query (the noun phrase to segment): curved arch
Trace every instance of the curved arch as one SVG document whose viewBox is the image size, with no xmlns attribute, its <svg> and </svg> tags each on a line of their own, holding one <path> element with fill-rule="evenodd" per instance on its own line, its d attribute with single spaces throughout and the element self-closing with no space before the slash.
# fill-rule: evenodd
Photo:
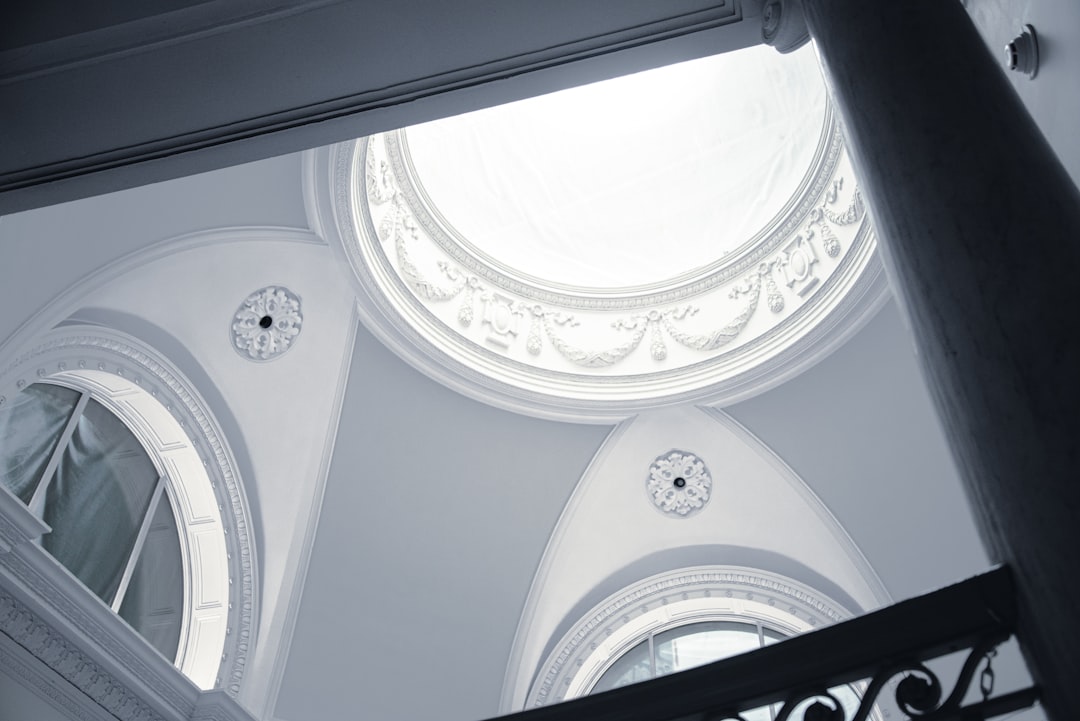
<svg viewBox="0 0 1080 721">
<path fill-rule="evenodd" d="M 529 693 L 526 708 L 550 704 L 586 693 L 613 661 L 649 634 L 701 621 L 737 619 L 761 622 L 790 636 L 851 617 L 851 612 L 823 594 L 790 578 L 748 567 L 715 565 L 683 568 L 651 576 L 620 590 L 602 601 L 583 616 L 562 638 L 544 662 Z"/>
<path fill-rule="evenodd" d="M 188 572 L 185 576 L 185 619 L 177 660 L 178 667 L 203 689 L 222 685 L 231 695 L 237 695 L 248 657 L 253 649 L 257 609 L 255 548 L 251 538 L 250 516 L 235 461 L 218 424 L 194 386 L 163 357 L 130 336 L 97 326 L 66 326 L 43 334 L 35 345 L 0 371 L 0 405 L 12 393 L 38 380 L 60 383 L 87 392 L 125 422 L 159 465 L 159 469 L 169 480 L 169 491 L 182 533 L 181 545 Z"/>
<path fill-rule="evenodd" d="M 634 585 L 641 579 L 668 573 L 672 568 L 718 566 L 749 568 L 774 576 L 787 578 L 814 589 L 823 595 L 834 600 L 838 606 L 857 615 L 867 610 L 835 582 L 789 556 L 758 548 L 720 544 L 662 549 L 641 558 L 617 570 L 596 584 L 591 592 L 585 596 L 566 613 L 543 652 L 544 657 L 550 654 L 559 641 L 590 609 L 599 605 L 607 597 L 617 595 L 620 590 Z"/>
<path fill-rule="evenodd" d="M 276 240 L 289 242 L 321 244 L 321 240 L 309 230 L 271 226 L 239 226 L 197 231 L 168 238 L 126 254 L 89 273 L 23 321 L 16 331 L 0 341 L 0 366 L 4 366 L 34 346 L 42 334 L 61 323 L 82 307 L 85 298 L 99 288 L 147 264 L 195 249 L 227 243 L 261 240 Z"/>
<path fill-rule="evenodd" d="M 886 589 L 848 534 L 807 484 L 766 446 L 720 410 L 684 406 L 656 410 L 627 421 L 616 428 L 596 454 L 565 507 L 539 565 L 518 625 L 505 676 L 500 713 L 523 709 L 533 680 L 557 638 L 600 598 L 647 575 L 698 564 L 723 563 L 743 567 L 754 566 L 841 598 L 851 612 L 868 610 L 891 602 Z M 691 517 L 658 514 L 647 491 L 648 469 L 656 456 L 671 448 L 684 448 L 705 462 L 714 480 L 708 505 Z M 705 555 L 723 548 L 727 555 Z"/>
</svg>

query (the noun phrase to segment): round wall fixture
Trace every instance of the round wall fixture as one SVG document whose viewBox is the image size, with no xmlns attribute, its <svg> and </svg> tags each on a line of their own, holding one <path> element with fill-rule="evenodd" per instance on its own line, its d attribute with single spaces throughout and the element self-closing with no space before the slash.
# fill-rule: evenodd
<svg viewBox="0 0 1080 721">
<path fill-rule="evenodd" d="M 1029 79 L 1035 79 L 1039 66 L 1039 53 L 1037 36 L 1032 25 L 1026 23 L 1017 36 L 1005 46 L 1005 62 L 1008 69 L 1028 75 Z"/>
<path fill-rule="evenodd" d="M 559 420 L 612 422 L 662 403 L 734 403 L 784 381 L 836 348 L 883 303 L 887 291 L 865 207 L 811 47 L 781 57 L 772 48 L 758 46 L 331 146 L 307 154 L 308 211 L 313 227 L 352 268 L 363 322 L 391 349 L 434 379 L 483 401 L 515 411 Z"/>
<path fill-rule="evenodd" d="M 255 361 L 267 361 L 278 357 L 289 349 L 300 332 L 303 320 L 300 297 L 286 288 L 279 286 L 268 286 L 252 293 L 246 297 L 236 312 L 231 326 L 233 346 L 242 356 Z"/>
</svg>

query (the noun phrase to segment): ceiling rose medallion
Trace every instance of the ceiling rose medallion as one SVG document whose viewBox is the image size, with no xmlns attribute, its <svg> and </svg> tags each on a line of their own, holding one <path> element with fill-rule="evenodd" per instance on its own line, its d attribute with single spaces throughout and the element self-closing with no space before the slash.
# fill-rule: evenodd
<svg viewBox="0 0 1080 721">
<path fill-rule="evenodd" d="M 649 495 L 656 508 L 667 515 L 685 518 L 702 510 L 711 497 L 712 481 L 710 473 L 702 460 L 694 454 L 679 450 L 672 450 L 657 457 L 650 466 L 646 486 Z"/>
<path fill-rule="evenodd" d="M 243 356 L 254 361 L 269 361 L 281 355 L 289 349 L 300 332 L 303 320 L 300 297 L 283 286 L 267 286 L 248 295 L 235 313 L 232 324 L 233 347 Z"/>
</svg>

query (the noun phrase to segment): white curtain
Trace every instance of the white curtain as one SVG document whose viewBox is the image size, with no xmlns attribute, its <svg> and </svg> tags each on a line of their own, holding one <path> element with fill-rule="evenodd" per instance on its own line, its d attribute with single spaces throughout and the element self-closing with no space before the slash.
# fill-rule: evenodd
<svg viewBox="0 0 1080 721">
<path fill-rule="evenodd" d="M 29 503 L 58 440 L 81 394 L 68 388 L 47 384 L 34 384 L 10 398 L 0 411 L 0 481 L 25 503 Z"/>
<path fill-rule="evenodd" d="M 156 469 L 139 442 L 120 420 L 92 399 L 87 405 L 61 458 L 56 474 L 47 492 L 44 519 L 54 530 L 43 538 L 43 547 L 104 601 L 110 603 L 118 586 L 158 477 Z"/>
</svg>

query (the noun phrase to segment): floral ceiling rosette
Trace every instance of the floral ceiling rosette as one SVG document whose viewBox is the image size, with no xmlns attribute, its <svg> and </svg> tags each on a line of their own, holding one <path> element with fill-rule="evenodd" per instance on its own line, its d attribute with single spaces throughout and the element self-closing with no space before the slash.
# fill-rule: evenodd
<svg viewBox="0 0 1080 721">
<path fill-rule="evenodd" d="M 315 158 L 318 203 L 325 230 L 353 268 L 366 323 L 400 355 L 442 382 L 500 406 L 560 418 L 613 419 L 658 403 L 689 401 L 720 403 L 741 399 L 783 380 L 831 350 L 878 304 L 885 287 L 864 205 L 811 49 L 784 56 L 760 46 L 343 143 Z"/>
</svg>

